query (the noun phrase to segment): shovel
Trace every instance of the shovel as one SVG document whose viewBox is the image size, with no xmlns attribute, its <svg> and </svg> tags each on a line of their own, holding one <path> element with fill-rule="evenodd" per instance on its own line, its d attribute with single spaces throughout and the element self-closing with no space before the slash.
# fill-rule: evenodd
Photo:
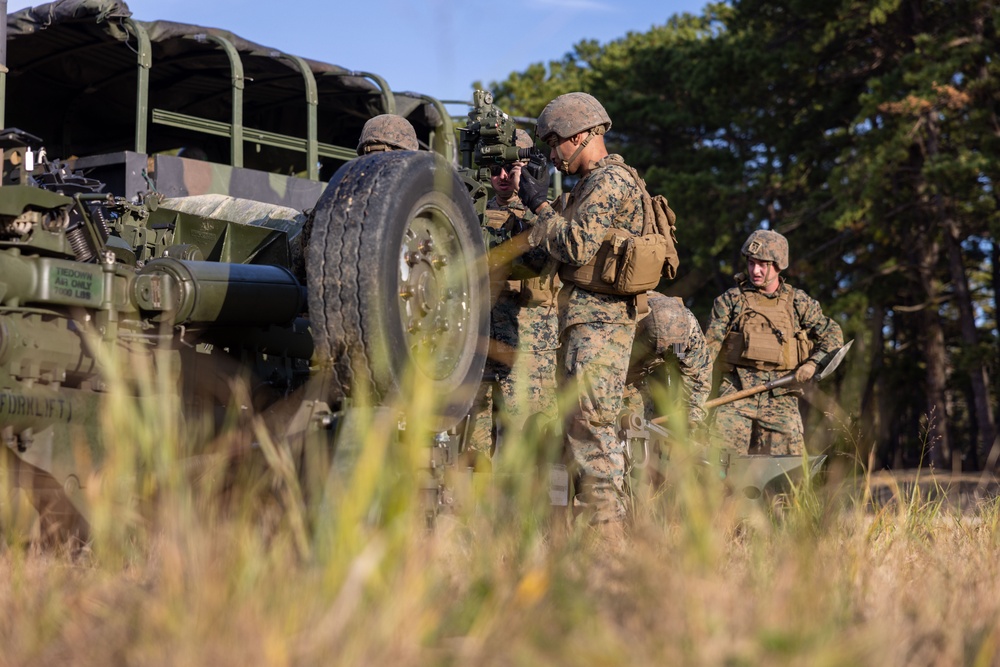
<svg viewBox="0 0 1000 667">
<path fill-rule="evenodd" d="M 795 373 L 793 372 L 759 386 L 752 387 L 707 401 L 703 406 L 706 410 L 776 388 L 787 386 L 795 383 Z M 817 383 L 832 373 L 840 364 L 853 343 L 853 339 L 833 353 L 830 359 L 814 376 L 811 381 Z M 667 421 L 667 417 L 659 417 L 650 421 L 655 425 Z"/>
</svg>

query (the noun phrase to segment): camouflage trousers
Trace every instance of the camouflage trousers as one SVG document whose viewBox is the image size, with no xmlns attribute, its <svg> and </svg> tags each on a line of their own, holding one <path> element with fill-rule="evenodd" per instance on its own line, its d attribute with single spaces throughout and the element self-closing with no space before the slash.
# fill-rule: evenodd
<svg viewBox="0 0 1000 667">
<path fill-rule="evenodd" d="M 744 398 L 715 408 L 714 418 L 710 431 L 710 438 L 714 446 L 732 448 L 739 454 L 762 455 L 801 455 L 804 450 L 803 424 L 796 393 L 785 393 L 775 396 L 769 391 Z M 737 390 L 731 378 L 725 376 L 720 391 L 720 397 Z M 761 383 L 765 382 L 770 378 L 762 378 Z"/>
<path fill-rule="evenodd" d="M 634 324 L 585 323 L 570 326 L 563 332 L 562 369 L 565 381 L 564 394 L 567 402 L 566 451 L 576 485 L 575 510 L 590 514 L 591 521 L 597 523 L 624 520 L 626 512 L 625 465 L 623 445 L 618 437 L 616 420 L 621 409 L 627 371 L 635 328 Z"/>
<path fill-rule="evenodd" d="M 511 366 L 492 360 L 487 364 L 487 376 L 493 377 L 480 384 L 473 407 L 470 449 L 492 456 L 497 453 L 497 444 L 518 442 L 525 429 L 526 421 L 539 413 L 548 421 L 557 417 L 557 349 L 537 351 L 517 351 Z"/>
</svg>

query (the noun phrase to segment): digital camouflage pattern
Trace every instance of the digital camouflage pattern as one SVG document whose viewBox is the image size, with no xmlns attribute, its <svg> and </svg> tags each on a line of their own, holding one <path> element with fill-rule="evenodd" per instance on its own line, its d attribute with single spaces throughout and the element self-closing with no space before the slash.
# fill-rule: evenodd
<svg viewBox="0 0 1000 667">
<path fill-rule="evenodd" d="M 779 271 L 787 269 L 789 262 L 789 251 L 787 239 L 779 233 L 771 230 L 758 229 L 751 233 L 741 249 L 741 255 L 761 261 L 773 262 Z"/>
<path fill-rule="evenodd" d="M 624 518 L 624 455 L 617 437 L 615 421 L 620 410 L 636 322 L 636 297 L 595 293 L 571 284 L 565 284 L 559 294 L 560 329 L 562 344 L 562 372 L 567 385 L 564 389 L 575 403 L 568 416 L 566 441 L 578 482 L 576 503 L 593 510 L 593 520 L 600 522 Z M 643 212 L 638 188 L 619 155 L 608 155 L 581 179 L 569 194 L 561 212 L 547 206 L 541 208 L 529 236 L 529 245 L 543 249 L 557 261 L 575 266 L 586 264 L 597 252 L 609 228 L 615 226 L 639 236 L 643 226 Z"/>
<path fill-rule="evenodd" d="M 389 150 L 406 150 L 415 151 L 420 149 L 414 128 L 405 118 L 394 114 L 382 114 L 369 119 L 363 127 L 357 148 L 357 152 L 359 156 L 366 153 Z"/>
<path fill-rule="evenodd" d="M 798 405 L 799 390 L 793 386 L 778 388 L 716 407 L 711 433 L 713 443 L 734 448 L 739 454 L 801 454 L 804 447 L 802 420 Z M 818 364 L 827 355 L 843 345 L 842 330 L 836 321 L 824 315 L 818 302 L 799 289 L 791 287 L 782 279 L 779 288 L 767 298 L 776 298 L 783 293 L 793 293 L 793 310 L 798 328 L 806 330 L 814 345 L 808 360 Z M 741 292 L 757 289 L 741 276 L 737 276 L 738 285 L 728 290 L 715 300 L 709 325 L 704 334 L 711 359 L 717 358 L 728 331 L 734 330 L 745 307 Z M 763 370 L 725 364 L 719 391 L 720 396 L 763 384 L 784 375 L 789 371 Z M 758 435 L 750 437 L 755 427 Z"/>
<path fill-rule="evenodd" d="M 625 459 L 623 443 L 618 437 L 616 422 L 622 406 L 629 355 L 634 335 L 634 325 L 598 322 L 576 324 L 567 331 L 563 341 L 561 370 L 564 382 L 563 391 L 575 405 L 566 422 L 566 440 L 570 467 L 574 475 L 577 490 L 574 504 L 578 510 L 590 513 L 594 523 L 624 520 L 626 514 Z"/>
<path fill-rule="evenodd" d="M 611 127 L 612 122 L 602 104 L 590 94 L 579 92 L 571 92 L 557 97 L 548 103 L 537 119 L 536 134 L 543 142 L 553 135 L 566 139 L 591 128 L 601 126 L 604 132 Z"/>
<path fill-rule="evenodd" d="M 474 406 L 473 427 L 470 448 L 488 454 L 494 451 L 494 427 L 497 420 L 502 433 L 521 434 L 529 417 L 541 413 L 548 419 L 556 418 L 557 368 L 557 349 L 559 345 L 558 313 L 554 297 L 558 280 L 554 264 L 542 250 L 535 248 L 516 260 L 516 264 L 491 280 L 492 309 L 489 353 L 484 381 L 480 386 Z M 502 225 L 486 225 L 485 231 L 488 250 L 493 250 L 527 227 L 533 217 L 515 194 L 505 205 L 494 197 L 487 203 L 487 210 L 509 213 Z M 540 302 L 533 299 L 534 294 L 526 286 L 532 277 L 535 284 L 548 286 L 550 297 Z"/>
<path fill-rule="evenodd" d="M 609 228 L 614 227 L 628 231 L 636 236 L 641 235 L 643 226 L 643 211 L 639 190 L 632 176 L 620 165 L 625 163 L 620 155 L 610 155 L 597 163 L 597 167 L 580 180 L 569 194 L 561 212 L 552 207 L 541 208 L 529 235 L 529 245 L 541 248 L 557 261 L 574 266 L 582 266 L 595 256 Z M 617 323 L 635 325 L 635 297 L 602 294 L 567 285 L 561 292 L 560 328 L 562 332 L 576 324 L 591 322 Z"/>
<path fill-rule="evenodd" d="M 699 323 L 692 312 L 685 307 L 681 299 L 647 291 L 649 313 L 639 321 L 632 348 L 627 381 L 626 402 L 637 406 L 637 410 L 648 419 L 658 417 L 649 385 L 654 370 L 671 359 L 676 361 L 680 378 L 679 397 L 684 401 L 689 427 L 703 422 L 706 416 L 703 406 L 711 389 L 712 379 L 712 359 Z"/>
</svg>

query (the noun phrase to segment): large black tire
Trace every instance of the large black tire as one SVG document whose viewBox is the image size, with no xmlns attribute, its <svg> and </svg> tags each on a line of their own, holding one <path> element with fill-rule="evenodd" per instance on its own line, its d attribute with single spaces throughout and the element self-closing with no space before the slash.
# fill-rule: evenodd
<svg viewBox="0 0 1000 667">
<path fill-rule="evenodd" d="M 468 412 L 483 371 L 489 322 L 488 278 L 485 269 L 485 250 L 478 220 L 469 195 L 454 169 L 436 153 L 395 151 L 369 154 L 345 164 L 334 176 L 316 206 L 306 260 L 310 320 L 319 361 L 333 376 L 334 399 L 364 392 L 381 403 L 397 399 L 407 373 L 416 372 L 420 389 L 441 399 L 435 428 L 449 429 Z"/>
</svg>

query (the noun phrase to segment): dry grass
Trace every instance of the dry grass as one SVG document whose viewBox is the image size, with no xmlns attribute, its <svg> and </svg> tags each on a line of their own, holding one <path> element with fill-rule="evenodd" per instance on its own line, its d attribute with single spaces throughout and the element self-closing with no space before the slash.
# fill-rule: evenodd
<svg viewBox="0 0 1000 667">
<path fill-rule="evenodd" d="M 349 469 L 331 476 L 321 498 L 300 489 L 285 447 L 258 432 L 265 475 L 245 475 L 227 486 L 222 466 L 203 466 L 193 475 L 176 426 L 120 395 L 113 432 L 129 436 L 111 448 L 102 473 L 87 482 L 94 542 L 81 554 L 37 550 L 7 531 L 0 561 L 0 665 L 72 663 L 79 665 L 532 665 L 1000 665 L 1000 506 L 990 503 L 964 516 L 914 495 L 876 512 L 829 499 L 807 487 L 796 494 L 780 523 L 761 516 L 742 521 L 721 498 L 719 482 L 678 465 L 666 490 L 637 493 L 634 523 L 626 533 L 574 525 L 549 510 L 545 493 L 530 475 L 513 475 L 483 487 L 471 484 L 461 508 L 427 531 L 414 473 L 428 453 L 420 442 L 391 442 L 394 426 L 377 420 Z M 119 421 L 129 414 L 143 414 L 126 429 Z"/>
<path fill-rule="evenodd" d="M 833 513 L 819 524 L 793 507 L 782 524 L 759 522 L 736 529 L 724 506 L 704 525 L 689 525 L 692 515 L 679 505 L 662 508 L 663 522 L 640 518 L 627 535 L 565 525 L 559 518 L 519 520 L 483 501 L 476 510 L 443 517 L 429 533 L 416 507 L 347 527 L 331 516 L 309 532 L 309 553 L 304 554 L 293 521 L 277 507 L 223 514 L 186 494 L 158 501 L 155 517 L 143 519 L 146 528 L 97 536 L 91 551 L 77 557 L 10 546 L 0 558 L 0 634 L 3 664 L 269 664 L 475 664 L 479 665 L 620 664 L 854 664 L 887 665 L 996 664 L 1000 611 L 998 507 L 991 506 L 972 516 L 953 515 L 915 503 L 873 515 L 855 510 Z"/>
</svg>

